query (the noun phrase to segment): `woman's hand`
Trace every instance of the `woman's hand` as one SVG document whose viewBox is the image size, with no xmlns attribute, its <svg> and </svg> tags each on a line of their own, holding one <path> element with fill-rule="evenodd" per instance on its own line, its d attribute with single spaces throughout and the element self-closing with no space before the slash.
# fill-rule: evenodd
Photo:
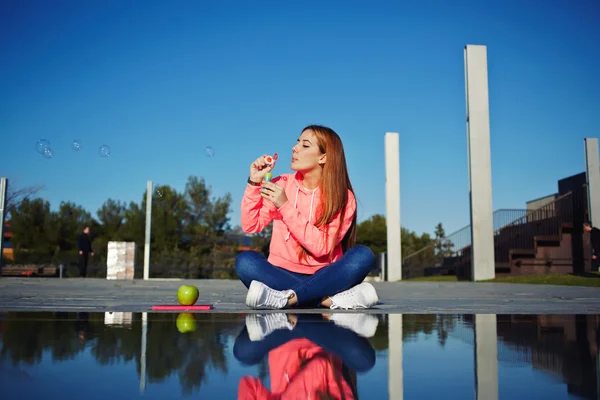
<svg viewBox="0 0 600 400">
<path fill-rule="evenodd" d="M 287 201 L 287 197 L 282 187 L 278 185 L 271 182 L 263 182 L 260 193 L 263 198 L 271 201 L 278 209 Z"/>
<path fill-rule="evenodd" d="M 253 182 L 260 183 L 263 179 L 264 175 L 268 172 L 270 172 L 274 169 L 276 161 L 273 159 L 273 164 L 269 165 L 267 164 L 265 158 L 269 155 L 265 154 L 258 158 L 251 164 L 250 169 L 250 178 Z"/>
</svg>

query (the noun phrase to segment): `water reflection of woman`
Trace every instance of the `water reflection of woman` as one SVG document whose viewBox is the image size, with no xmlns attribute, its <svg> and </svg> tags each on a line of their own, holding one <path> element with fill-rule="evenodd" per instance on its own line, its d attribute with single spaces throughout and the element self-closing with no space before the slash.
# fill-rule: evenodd
<svg viewBox="0 0 600 400">
<path fill-rule="evenodd" d="M 270 390 L 256 377 L 246 376 L 241 379 L 238 389 L 238 399 L 283 399 L 292 398 L 315 399 L 357 399 L 356 372 L 367 372 L 375 365 L 375 351 L 366 338 L 361 336 L 351 329 L 352 324 L 344 323 L 345 327 L 332 321 L 327 321 L 327 317 L 316 314 L 291 315 L 279 313 L 262 315 L 251 314 L 247 316 L 246 325 L 237 338 L 234 347 L 234 355 L 242 363 L 248 365 L 258 364 L 267 354 L 270 373 Z M 364 327 L 377 322 L 376 317 L 368 314 L 353 314 L 358 326 Z M 372 328 L 368 334 L 375 334 Z M 287 324 L 280 321 L 287 319 Z"/>
</svg>

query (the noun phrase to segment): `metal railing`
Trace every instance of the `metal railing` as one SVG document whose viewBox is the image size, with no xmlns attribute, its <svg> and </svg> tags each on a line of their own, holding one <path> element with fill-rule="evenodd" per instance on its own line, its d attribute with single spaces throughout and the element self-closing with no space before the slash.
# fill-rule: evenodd
<svg viewBox="0 0 600 400">
<path fill-rule="evenodd" d="M 573 196 L 582 196 L 581 193 L 568 192 L 540 208 L 528 210 L 520 209 L 505 209 L 497 210 L 493 214 L 495 261 L 497 271 L 509 271 L 512 266 L 512 260 L 518 258 L 523 259 L 540 257 L 536 252 L 540 246 L 555 246 L 556 250 L 546 250 L 541 258 L 546 265 L 571 263 L 570 253 L 560 248 L 563 231 L 573 229 L 574 213 L 573 204 L 583 199 L 574 199 Z M 407 278 L 435 274 L 446 274 L 469 275 L 471 263 L 471 226 L 468 225 L 441 239 L 437 239 L 430 245 L 410 254 L 403 258 L 403 277 Z"/>
<path fill-rule="evenodd" d="M 439 273 L 455 273 L 455 267 L 470 262 L 467 256 L 472 242 L 471 233 L 471 225 L 467 225 L 441 239 L 434 239 L 434 243 L 404 257 L 402 262 L 403 268 L 403 276 L 405 279 L 415 277 L 424 276 L 426 272 Z M 529 214 L 534 210 L 518 209 L 501 209 L 493 212 L 493 225 L 495 233 L 523 218 Z"/>
<path fill-rule="evenodd" d="M 573 215 L 573 193 L 569 192 L 559 197 L 554 201 L 535 210 L 505 226 L 495 234 L 494 244 L 495 248 L 495 261 L 497 269 L 509 271 L 512 266 L 512 260 L 516 258 L 527 259 L 533 259 L 537 257 L 536 250 L 539 244 L 550 244 L 559 246 L 562 238 L 563 227 L 572 227 Z M 547 260 L 553 258 L 560 259 L 560 257 L 548 254 Z"/>
</svg>

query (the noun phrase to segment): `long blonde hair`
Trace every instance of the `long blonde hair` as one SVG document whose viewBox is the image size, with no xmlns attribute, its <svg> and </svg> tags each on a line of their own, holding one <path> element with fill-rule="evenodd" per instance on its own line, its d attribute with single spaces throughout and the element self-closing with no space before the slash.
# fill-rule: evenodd
<svg viewBox="0 0 600 400">
<path fill-rule="evenodd" d="M 354 193 L 349 177 L 342 141 L 336 132 L 330 128 L 318 125 L 309 125 L 301 131 L 310 130 L 314 132 L 320 152 L 327 155 L 325 164 L 321 166 L 322 173 L 319 185 L 321 192 L 320 203 L 317 207 L 317 219 L 315 225 L 319 227 L 329 224 L 339 212 L 341 221 L 344 221 L 348 199 L 348 191 Z M 341 243 L 343 252 L 355 245 L 356 238 L 356 226 L 357 220 L 356 213 L 354 213 L 352 223 Z M 309 252 L 301 246 L 299 250 L 299 259 L 304 259 Z M 337 240 L 335 240 L 330 250 L 329 255 L 332 259 Z M 335 234 L 336 239 L 343 224 L 342 222 Z"/>
</svg>

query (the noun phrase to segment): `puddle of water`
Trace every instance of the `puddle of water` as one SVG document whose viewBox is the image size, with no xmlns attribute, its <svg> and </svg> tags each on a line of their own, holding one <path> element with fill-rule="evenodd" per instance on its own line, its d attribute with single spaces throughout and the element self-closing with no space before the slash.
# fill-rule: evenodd
<svg viewBox="0 0 600 400">
<path fill-rule="evenodd" d="M 366 314 L 292 315 L 276 313 L 258 314 L 193 314 L 108 312 L 104 313 L 10 312 L 0 314 L 0 386 L 3 398 L 117 399 L 148 398 L 273 399 L 277 398 L 414 399 L 468 398 L 485 399 L 598 399 L 600 317 L 593 315 L 426 315 L 402 314 L 379 315 Z"/>
</svg>

